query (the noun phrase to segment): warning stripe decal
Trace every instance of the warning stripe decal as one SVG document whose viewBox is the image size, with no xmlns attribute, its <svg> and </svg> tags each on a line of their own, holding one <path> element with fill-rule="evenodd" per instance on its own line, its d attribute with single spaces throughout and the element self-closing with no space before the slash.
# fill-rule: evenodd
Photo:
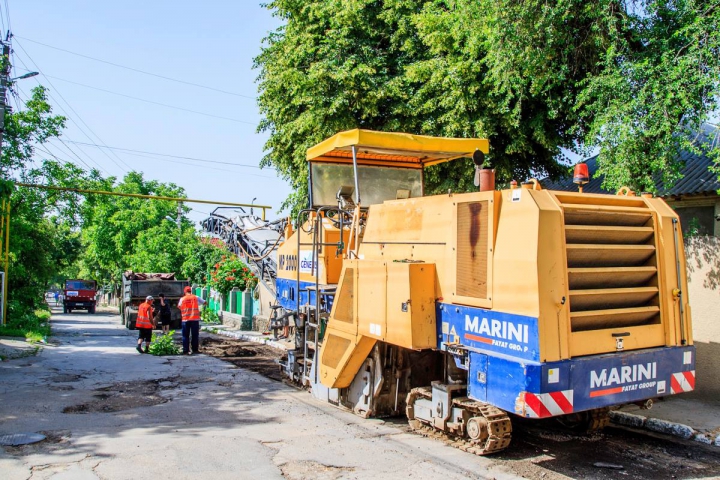
<svg viewBox="0 0 720 480">
<path fill-rule="evenodd" d="M 526 407 L 525 412 L 526 416 L 534 418 L 543 418 L 568 414 L 573 412 L 573 390 L 567 390 L 548 393 L 537 394 L 526 392 L 524 397 Z"/>
<path fill-rule="evenodd" d="M 694 370 L 690 371 L 686 371 L 672 374 L 670 383 L 671 389 L 671 393 L 674 394 L 693 391 L 695 387 L 695 371 Z"/>
</svg>

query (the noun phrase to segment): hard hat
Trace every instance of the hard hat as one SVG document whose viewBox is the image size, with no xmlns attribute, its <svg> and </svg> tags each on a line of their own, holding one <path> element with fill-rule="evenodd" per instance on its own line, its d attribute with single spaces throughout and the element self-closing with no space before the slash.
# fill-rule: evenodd
<svg viewBox="0 0 720 480">
<path fill-rule="evenodd" d="M 154 297 L 149 295 L 149 296 L 146 297 L 146 301 L 150 301 L 154 300 Z"/>
<path fill-rule="evenodd" d="M 187 293 L 191 293 L 192 290 L 190 286 L 187 286 L 184 288 L 184 292 Z"/>
</svg>

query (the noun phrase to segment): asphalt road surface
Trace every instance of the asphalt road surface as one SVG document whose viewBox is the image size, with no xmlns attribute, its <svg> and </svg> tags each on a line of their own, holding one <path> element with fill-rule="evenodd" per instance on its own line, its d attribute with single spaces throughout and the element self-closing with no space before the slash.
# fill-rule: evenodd
<svg viewBox="0 0 720 480">
<path fill-rule="evenodd" d="M 242 362 L 229 362 L 208 355 L 165 357 L 137 354 L 135 333 L 122 328 L 118 315 L 99 312 L 94 315 L 79 313 L 53 315 L 54 341 L 38 355 L 0 363 L 0 435 L 42 431 L 48 438 L 42 442 L 20 447 L 0 447 L 0 479 L 22 479 L 236 479 L 240 478 L 265 479 L 406 478 L 410 479 L 511 478 L 720 478 L 720 453 L 718 449 L 614 428 L 592 436 L 577 435 L 548 425 L 516 424 L 513 443 L 508 450 L 492 457 L 478 457 L 412 433 L 402 419 L 365 420 L 314 400 L 311 395 L 244 367 Z M 622 469 L 596 465 L 599 461 Z"/>
</svg>

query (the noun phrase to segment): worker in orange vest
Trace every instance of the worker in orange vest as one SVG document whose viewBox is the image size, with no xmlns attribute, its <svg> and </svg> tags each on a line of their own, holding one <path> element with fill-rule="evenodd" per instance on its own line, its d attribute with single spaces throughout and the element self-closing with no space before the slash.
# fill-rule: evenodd
<svg viewBox="0 0 720 480">
<path fill-rule="evenodd" d="M 199 307 L 205 303 L 205 300 L 193 294 L 190 285 L 184 288 L 185 295 L 179 300 L 178 307 L 181 311 L 182 321 L 182 329 L 183 355 L 192 355 L 192 353 L 199 353 L 199 334 L 200 314 Z M 190 343 L 192 347 L 192 351 L 190 351 Z"/>
<path fill-rule="evenodd" d="M 138 340 L 136 349 L 140 353 L 149 353 L 149 348 L 152 337 L 152 332 L 154 327 L 153 322 L 153 304 L 154 298 L 151 296 L 147 296 L 145 301 L 139 306 L 136 327 L 139 332 Z M 143 352 L 142 346 L 143 340 L 145 343 L 145 348 Z"/>
</svg>

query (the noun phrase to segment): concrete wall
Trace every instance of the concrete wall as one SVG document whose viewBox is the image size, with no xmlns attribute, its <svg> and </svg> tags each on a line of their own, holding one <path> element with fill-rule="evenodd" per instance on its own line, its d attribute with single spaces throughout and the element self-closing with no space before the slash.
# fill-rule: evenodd
<svg viewBox="0 0 720 480">
<path fill-rule="evenodd" d="M 697 228 L 700 235 L 713 235 L 720 238 L 720 222 L 715 220 L 720 213 L 720 197 L 716 194 L 705 194 L 698 195 L 664 198 L 670 207 L 676 210 L 680 218 L 684 235 L 690 228 Z"/>
<path fill-rule="evenodd" d="M 697 351 L 696 366 L 696 391 L 687 396 L 711 400 L 720 397 L 720 238 L 712 236 L 686 238 L 686 250 L 689 285 L 689 300 L 692 314 L 694 343 Z"/>
</svg>

